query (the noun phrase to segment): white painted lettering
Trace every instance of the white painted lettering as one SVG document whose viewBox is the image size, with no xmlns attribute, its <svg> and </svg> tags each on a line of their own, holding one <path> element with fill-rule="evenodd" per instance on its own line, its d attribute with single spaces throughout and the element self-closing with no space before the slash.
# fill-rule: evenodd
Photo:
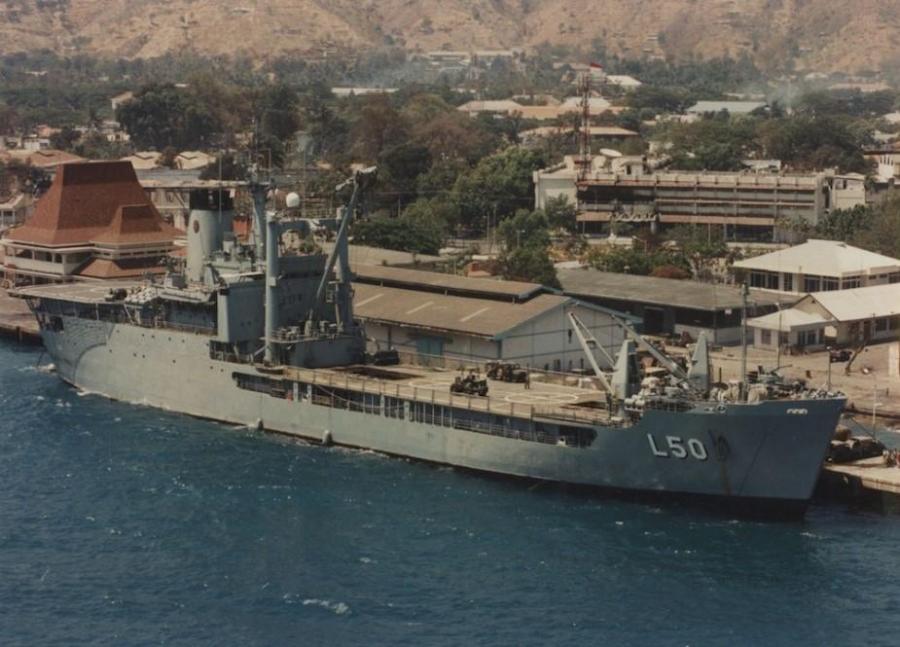
<svg viewBox="0 0 900 647">
<path fill-rule="evenodd" d="M 652 452 L 654 456 L 659 457 L 668 457 L 667 453 L 658 449 L 653 435 L 648 433 L 647 438 Z"/>
<path fill-rule="evenodd" d="M 704 444 L 699 439 L 689 439 L 687 444 L 691 454 L 696 460 L 704 461 L 708 459 L 708 454 Z"/>
<path fill-rule="evenodd" d="M 666 436 L 666 440 L 670 451 L 673 456 L 680 459 L 683 459 L 687 457 L 687 450 L 684 448 L 682 438 L 675 436 Z"/>
</svg>

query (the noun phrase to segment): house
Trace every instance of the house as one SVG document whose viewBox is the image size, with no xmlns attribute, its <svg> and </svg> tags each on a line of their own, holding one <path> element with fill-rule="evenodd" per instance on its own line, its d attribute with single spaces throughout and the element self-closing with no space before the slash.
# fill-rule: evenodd
<svg viewBox="0 0 900 647">
<path fill-rule="evenodd" d="M 31 212 L 33 207 L 33 200 L 31 195 L 27 193 L 17 193 L 0 202 L 0 233 L 11 227 L 21 224 Z"/>
<path fill-rule="evenodd" d="M 586 268 L 574 269 L 557 269 L 557 275 L 565 295 L 634 316 L 641 322 L 643 333 L 657 335 L 686 334 L 695 339 L 703 332 L 711 342 L 718 344 L 732 344 L 740 342 L 743 299 L 740 289 L 734 286 L 703 283 L 692 281 L 613 273 Z M 798 298 L 752 290 L 748 300 L 748 312 L 753 315 L 761 315 L 776 311 L 780 304 L 792 305 Z"/>
<path fill-rule="evenodd" d="M 617 75 L 607 74 L 605 79 L 607 84 L 618 86 L 626 90 L 632 90 L 641 86 L 642 82 L 629 75 Z"/>
<path fill-rule="evenodd" d="M 130 101 L 134 98 L 134 93 L 130 91 L 127 91 L 114 96 L 110 99 L 110 103 L 113 113 L 123 104 Z"/>
<path fill-rule="evenodd" d="M 508 100 L 475 100 L 467 102 L 458 107 L 459 110 L 473 116 L 483 112 L 507 114 L 521 110 L 524 106 L 515 101 L 507 99 Z"/>
<path fill-rule="evenodd" d="M 695 115 L 716 114 L 724 111 L 732 115 L 746 115 L 764 108 L 768 105 L 763 101 L 699 101 L 685 111 L 689 115 Z"/>
<path fill-rule="evenodd" d="M 519 134 L 521 140 L 524 145 L 536 145 L 543 139 L 553 136 L 563 136 L 574 137 L 578 131 L 573 124 L 568 126 L 543 126 L 524 131 Z M 620 143 L 630 139 L 641 137 L 637 132 L 614 126 L 589 126 L 590 140 L 614 143 Z"/>
<path fill-rule="evenodd" d="M 843 290 L 892 283 L 900 283 L 900 260 L 855 247 L 840 241 L 810 239 L 806 243 L 735 262 L 733 266 L 751 287 L 789 293 L 810 293 Z"/>
<path fill-rule="evenodd" d="M 747 323 L 753 334 L 754 346 L 772 348 L 785 347 L 811 349 L 821 348 L 827 345 L 856 345 L 862 342 L 900 340 L 900 283 L 890 283 L 866 287 L 861 287 L 838 291 L 818 292 L 807 295 L 790 309 L 750 319 Z"/>
<path fill-rule="evenodd" d="M 183 170 L 195 170 L 205 168 L 216 161 L 216 157 L 212 155 L 199 151 L 185 151 L 178 154 L 175 158 L 175 168 Z"/>
<path fill-rule="evenodd" d="M 164 272 L 161 262 L 174 247 L 177 231 L 165 222 L 145 194 L 131 165 L 125 161 L 103 162 L 71 163 L 60 166 L 48 191 L 39 199 L 32 214 L 22 224 L 7 231 L 2 241 L 5 254 L 3 270 L 6 279 L 12 283 L 29 283 L 140 277 L 147 273 Z"/>
<path fill-rule="evenodd" d="M 53 149 L 40 150 L 36 151 L 17 149 L 5 151 L 0 157 L 0 161 L 8 161 L 15 160 L 41 169 L 50 170 L 62 164 L 66 164 L 74 162 L 82 162 L 86 159 L 77 155 L 64 151 Z"/>
<path fill-rule="evenodd" d="M 161 156 L 161 153 L 154 151 L 140 151 L 132 154 L 132 155 L 121 158 L 121 161 L 125 161 L 130 162 L 136 171 L 153 169 L 158 167 Z"/>
<path fill-rule="evenodd" d="M 599 114 L 606 111 L 611 107 L 611 103 L 602 97 L 592 96 L 588 98 L 588 106 L 592 114 Z M 583 110 L 583 98 L 575 96 L 573 97 L 568 97 L 563 100 L 562 105 L 571 109 L 578 110 Z"/>
<path fill-rule="evenodd" d="M 332 87 L 331 92 L 335 97 L 344 98 L 355 96 L 360 96 L 384 94 L 392 94 L 397 92 L 399 88 L 385 87 Z"/>
</svg>

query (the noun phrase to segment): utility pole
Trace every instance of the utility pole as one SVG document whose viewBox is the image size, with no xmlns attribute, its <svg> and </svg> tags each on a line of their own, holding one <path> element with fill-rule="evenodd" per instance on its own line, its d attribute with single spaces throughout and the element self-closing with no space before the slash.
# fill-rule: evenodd
<svg viewBox="0 0 900 647">
<path fill-rule="evenodd" d="M 749 293 L 749 289 L 746 282 L 741 286 L 742 306 L 741 329 L 741 344 L 742 348 L 741 357 L 740 394 L 740 399 L 746 402 L 747 394 L 747 387 L 746 383 L 747 375 L 747 298 Z"/>
</svg>

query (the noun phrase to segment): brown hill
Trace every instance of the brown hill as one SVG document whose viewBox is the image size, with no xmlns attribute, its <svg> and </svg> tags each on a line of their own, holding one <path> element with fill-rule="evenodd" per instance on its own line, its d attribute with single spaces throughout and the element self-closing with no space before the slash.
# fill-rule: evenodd
<svg viewBox="0 0 900 647">
<path fill-rule="evenodd" d="M 488 48 L 538 45 L 543 42 L 588 45 L 594 37 L 602 37 L 610 51 L 625 56 L 705 57 L 748 53 L 763 68 L 777 69 L 792 57 L 799 69 L 853 72 L 897 65 L 900 40 L 900 0 L 632 0 L 238 0 L 226 3 L 219 0 L 6 0 L 0 4 L 0 53 L 47 49 L 66 55 L 77 52 L 114 57 L 153 57 L 167 52 L 187 50 L 203 54 L 246 54 L 259 58 L 288 53 L 319 54 L 328 50 L 351 49 L 395 43 L 412 50 Z"/>
</svg>

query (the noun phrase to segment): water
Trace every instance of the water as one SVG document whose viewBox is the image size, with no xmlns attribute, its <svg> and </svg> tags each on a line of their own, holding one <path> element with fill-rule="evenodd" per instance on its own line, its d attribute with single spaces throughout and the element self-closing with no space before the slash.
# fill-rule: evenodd
<svg viewBox="0 0 900 647">
<path fill-rule="evenodd" d="M 895 645 L 900 596 L 897 551 L 900 517 L 815 505 L 804 523 L 765 523 L 730 520 L 680 507 L 634 504 L 566 494 L 365 453 L 310 446 L 275 437 L 77 393 L 35 367 L 41 352 L 0 342 L 0 639 L 3 645 L 617 645 Z"/>
</svg>

